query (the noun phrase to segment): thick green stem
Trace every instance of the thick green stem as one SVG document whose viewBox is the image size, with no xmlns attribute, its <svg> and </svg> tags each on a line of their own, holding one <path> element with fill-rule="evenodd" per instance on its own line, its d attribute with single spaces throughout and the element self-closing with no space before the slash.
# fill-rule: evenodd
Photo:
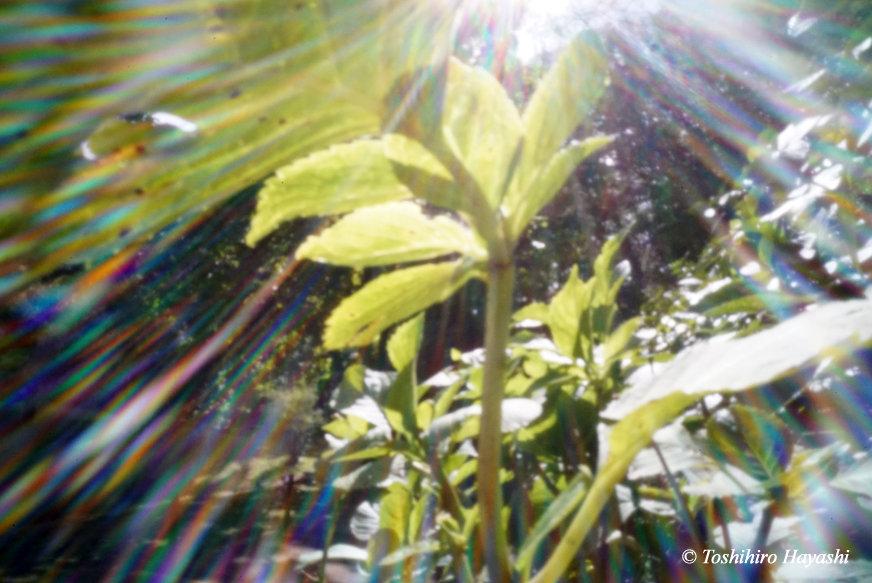
<svg viewBox="0 0 872 583">
<path fill-rule="evenodd" d="M 486 354 L 483 383 L 481 427 L 479 436 L 478 485 L 478 498 L 481 515 L 481 540 L 490 583 L 503 583 L 511 580 L 511 569 L 508 558 L 506 533 L 502 520 L 502 496 L 499 478 L 501 463 L 501 410 L 504 392 L 504 378 L 507 361 L 506 352 L 508 341 L 514 286 L 514 269 L 510 261 L 492 260 L 489 270 L 486 316 L 485 347 Z"/>
</svg>

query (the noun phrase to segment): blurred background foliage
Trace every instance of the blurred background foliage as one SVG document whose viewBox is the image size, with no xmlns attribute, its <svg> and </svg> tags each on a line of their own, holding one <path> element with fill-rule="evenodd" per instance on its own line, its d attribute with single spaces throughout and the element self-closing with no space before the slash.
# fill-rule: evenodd
<svg viewBox="0 0 872 583">
<path fill-rule="evenodd" d="M 605 238 L 634 223 L 619 259 L 630 276 L 619 297 L 620 317 L 645 316 L 638 338 L 652 359 L 718 333 L 754 331 L 823 301 L 863 296 L 870 270 L 869 181 L 872 9 L 862 0 L 683 2 L 566 6 L 554 18 L 531 6 L 476 2 L 324 1 L 279 3 L 271 0 L 87 1 L 5 2 L 0 11 L 0 446 L 0 574 L 54 580 L 91 570 L 107 580 L 184 580 L 278 576 L 289 569 L 283 543 L 321 545 L 338 506 L 309 461 L 322 450 L 318 415 L 331 415 L 330 395 L 350 361 L 388 369 L 384 342 L 357 354 L 318 354 L 321 323 L 338 300 L 376 274 L 295 262 L 291 251 L 320 226 L 318 220 L 299 220 L 252 250 L 243 244 L 258 185 L 278 167 L 330 144 L 380 132 L 390 126 L 450 53 L 491 70 L 521 106 L 563 41 L 590 27 L 599 36 L 611 66 L 611 84 L 584 133 L 615 134 L 611 148 L 583 164 L 519 245 L 518 304 L 550 300 L 576 265 L 586 278 Z M 816 447 L 845 443 L 856 453 L 869 449 L 869 355 L 860 353 L 769 387 L 750 405 L 778 411 L 783 439 Z M 451 363 L 450 348 L 469 351 L 482 343 L 483 286 L 474 284 L 428 314 L 418 377 L 426 378 Z M 851 487 L 806 504 L 830 509 L 832 525 L 824 529 L 811 512 L 804 519 L 833 547 L 844 542 L 868 557 L 868 494 Z M 661 517 L 638 523 L 667 550 L 681 548 L 680 538 L 661 537 L 675 518 Z M 538 39 L 537 51 L 521 51 L 524 37 Z M 632 580 L 633 573 L 617 571 L 613 580 Z"/>
</svg>

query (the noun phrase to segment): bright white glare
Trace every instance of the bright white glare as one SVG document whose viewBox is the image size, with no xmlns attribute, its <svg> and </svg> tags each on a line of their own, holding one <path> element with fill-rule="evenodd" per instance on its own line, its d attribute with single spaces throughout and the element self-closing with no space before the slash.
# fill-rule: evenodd
<svg viewBox="0 0 872 583">
<path fill-rule="evenodd" d="M 594 29 L 624 21 L 631 21 L 646 17 L 658 11 L 661 7 L 661 0 L 536 0 L 530 2 L 520 26 L 514 33 L 517 40 L 517 56 L 523 62 L 528 63 L 541 55 L 556 52 L 582 31 L 588 29 Z"/>
</svg>

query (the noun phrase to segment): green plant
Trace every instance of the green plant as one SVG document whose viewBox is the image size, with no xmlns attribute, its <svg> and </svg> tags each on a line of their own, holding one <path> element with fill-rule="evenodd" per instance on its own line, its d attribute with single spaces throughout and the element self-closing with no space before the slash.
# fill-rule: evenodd
<svg viewBox="0 0 872 583">
<path fill-rule="evenodd" d="M 531 581 L 550 583 L 564 575 L 630 466 L 657 429 L 677 419 L 705 395 L 742 392 L 776 380 L 848 342 L 866 343 L 872 335 L 872 309 L 867 301 L 826 305 L 755 335 L 687 349 L 650 382 L 625 385 L 630 372 L 644 364 L 633 338 L 641 320 L 632 318 L 615 327 L 617 293 L 622 282 L 612 265 L 623 234 L 606 243 L 589 280 L 583 282 L 576 270 L 548 305 L 533 303 L 514 314 L 517 321 L 531 320 L 547 326 L 553 344 L 543 350 L 540 336 L 523 331 L 510 335 L 514 281 L 513 250 L 527 223 L 551 199 L 578 163 L 610 141 L 604 136 L 564 145 L 605 86 L 605 64 L 595 50 L 580 40 L 573 43 L 544 78 L 521 116 L 494 77 L 450 59 L 435 96 L 438 122 L 400 125 L 406 131 L 334 146 L 277 171 L 262 189 L 247 241 L 252 245 L 290 218 L 348 213 L 298 248 L 297 257 L 358 268 L 450 258 L 407 267 L 378 276 L 340 304 L 327 321 L 323 347 L 333 349 L 365 345 L 398 323 L 387 345 L 394 372 L 367 386 L 364 369 L 354 367 L 346 372 L 346 392 L 357 405 L 323 427 L 341 441 L 331 460 L 357 466 L 334 483 L 340 490 L 390 484 L 382 492 L 378 531 L 370 543 L 370 568 L 402 576 L 412 571 L 415 556 L 449 556 L 456 581 L 470 581 L 483 555 L 491 582 L 529 578 L 537 551 L 551 530 L 562 529 L 562 537 Z M 460 354 L 448 386 L 420 385 L 415 377 L 415 358 L 422 341 L 422 310 L 449 297 L 472 277 L 488 284 L 484 359 Z M 538 518 L 528 533 L 509 532 L 505 516 L 513 510 L 501 500 L 506 487 Z M 577 438 L 575 452 L 549 444 L 559 426 L 571 426 Z M 758 458 L 772 493 L 788 466 Z M 764 417 L 737 408 L 733 412 L 754 428 L 766 425 Z M 690 524 L 686 497 L 667 470 L 676 500 Z M 520 398 L 529 415 L 502 416 Z M 395 460 L 409 461 L 404 477 L 396 474 Z M 469 438 L 477 438 L 477 460 L 466 445 Z M 516 551 L 513 565 L 509 557 L 509 537 Z M 479 525 L 478 546 L 470 537 Z M 756 441 L 748 446 L 760 455 Z"/>
<path fill-rule="evenodd" d="M 247 241 L 252 245 L 289 218 L 350 212 L 326 231 L 302 244 L 296 256 L 347 266 L 360 267 L 433 259 L 458 253 L 458 260 L 414 266 L 380 276 L 343 302 L 327 321 L 324 346 L 329 349 L 366 345 L 381 331 L 450 296 L 473 276 L 488 281 L 480 454 L 478 477 L 483 546 L 492 581 L 505 580 L 510 570 L 499 513 L 502 506 L 499 486 L 501 404 L 514 281 L 512 250 L 530 219 L 553 197 L 580 161 L 609 142 L 609 137 L 596 137 L 563 146 L 605 87 L 605 65 L 597 51 L 582 41 L 573 43 L 539 85 L 522 117 L 497 80 L 452 58 L 448 63 L 441 112 L 441 132 L 432 132 L 422 143 L 399 134 L 338 145 L 279 170 L 262 189 Z M 445 217 L 427 218 L 412 197 L 454 213 L 467 224 Z"/>
</svg>

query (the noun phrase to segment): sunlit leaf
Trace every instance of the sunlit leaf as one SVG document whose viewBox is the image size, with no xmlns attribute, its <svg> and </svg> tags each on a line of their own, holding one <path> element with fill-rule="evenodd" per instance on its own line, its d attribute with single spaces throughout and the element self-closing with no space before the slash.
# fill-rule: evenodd
<svg viewBox="0 0 872 583">
<path fill-rule="evenodd" d="M 623 229 L 618 233 L 609 238 L 603 245 L 601 250 L 594 262 L 594 278 L 595 284 L 593 292 L 592 305 L 597 306 L 605 306 L 609 307 L 613 305 L 623 279 L 613 269 L 615 258 L 631 228 L 632 224 Z"/>
<path fill-rule="evenodd" d="M 549 308 L 548 305 L 538 302 L 533 302 L 528 304 L 513 314 L 512 318 L 516 323 L 527 319 L 541 322 L 546 325 L 548 321 Z"/>
<path fill-rule="evenodd" d="M 499 204 L 506 188 L 509 174 L 523 131 L 520 115 L 504 89 L 496 79 L 484 70 L 470 67 L 455 59 L 450 59 L 442 122 L 445 140 L 454 155 L 475 180 L 491 207 L 496 208 Z"/>
<path fill-rule="evenodd" d="M 528 223 L 558 192 L 578 165 L 586 158 L 607 145 L 614 139 L 609 136 L 596 136 L 569 145 L 555 155 L 524 184 L 518 174 L 513 181 L 506 200 L 508 212 L 508 225 L 507 230 L 511 239 L 518 239 Z"/>
<path fill-rule="evenodd" d="M 411 267 L 383 275 L 364 286 L 361 290 L 343 301 L 328 318 L 324 338 L 324 346 L 328 349 L 339 349 L 348 346 L 360 346 L 368 344 L 380 332 L 392 325 L 418 313 L 431 305 L 445 300 L 478 273 L 470 267 L 465 269 L 462 261 Z"/>
<path fill-rule="evenodd" d="M 642 318 L 633 318 L 624 322 L 615 330 L 610 334 L 604 345 L 604 356 L 605 366 L 609 366 L 613 360 L 619 357 L 642 322 Z"/>
<path fill-rule="evenodd" d="M 872 338 L 872 302 L 865 300 L 854 300 L 827 304 L 790 319 L 770 329 L 739 339 L 709 341 L 688 348 L 667 364 L 651 382 L 627 390 L 603 412 L 607 417 L 619 418 L 649 403 L 678 394 L 698 396 L 714 392 L 740 391 L 772 381 L 802 367 L 826 350 L 845 342 L 863 343 Z"/>
<path fill-rule="evenodd" d="M 434 406 L 433 415 L 434 419 L 440 418 L 446 414 L 450 408 L 456 395 L 464 388 L 466 378 L 460 378 L 441 393 Z"/>
<path fill-rule="evenodd" d="M 422 338 L 424 322 L 424 314 L 419 315 L 398 326 L 388 341 L 387 346 L 388 355 L 392 365 L 398 371 L 404 369 L 415 357 L 418 351 Z"/>
<path fill-rule="evenodd" d="M 420 403 L 415 410 L 416 421 L 418 428 L 422 431 L 426 431 L 429 427 L 433 417 L 434 406 L 432 401 L 427 400 Z"/>
<path fill-rule="evenodd" d="M 538 169 L 545 165 L 584 120 L 605 89 L 607 64 L 599 50 L 582 37 L 578 37 L 560 55 L 557 61 L 540 82 L 523 113 L 523 120 L 526 136 L 521 162 L 518 169 L 518 183 L 523 191 Z"/>
<path fill-rule="evenodd" d="M 573 266 L 566 283 L 554 297 L 549 306 L 548 321 L 554 343 L 563 354 L 569 357 L 574 358 L 581 356 L 578 346 L 580 320 L 583 312 L 589 308 L 591 299 L 592 282 L 584 282 L 579 278 L 577 266 Z"/>
<path fill-rule="evenodd" d="M 354 461 L 372 459 L 383 457 L 388 455 L 392 452 L 391 448 L 384 446 L 372 448 L 359 451 L 340 457 L 336 461 L 341 462 Z"/>
<path fill-rule="evenodd" d="M 259 193 L 257 206 L 246 241 L 249 245 L 253 245 L 276 229 L 282 223 L 293 218 L 349 212 L 362 207 L 409 198 L 411 194 L 407 187 L 399 181 L 384 153 L 382 142 L 375 140 L 360 140 L 347 144 L 337 145 L 304 158 L 276 171 L 275 176 L 266 181 Z"/>
<path fill-rule="evenodd" d="M 338 265 L 358 267 L 387 265 L 402 262 L 425 260 L 456 253 L 483 260 L 487 257 L 486 251 L 479 246 L 470 230 L 456 221 L 444 216 L 429 218 L 424 216 L 419 205 L 413 202 L 393 202 L 359 209 L 345 216 L 335 224 L 318 235 L 310 236 L 298 249 L 295 256 Z"/>
<path fill-rule="evenodd" d="M 416 391 L 414 375 L 414 365 L 411 360 L 399 373 L 396 380 L 387 392 L 384 403 L 384 413 L 393 430 L 399 434 L 404 434 L 409 436 L 417 434 L 415 410 L 416 400 Z"/>
<path fill-rule="evenodd" d="M 322 429 L 342 439 L 355 439 L 365 434 L 368 424 L 366 421 L 354 416 L 349 416 L 336 419 L 323 426 Z"/>
<path fill-rule="evenodd" d="M 420 143 L 401 134 L 388 134 L 382 138 L 386 155 L 392 163 L 397 176 L 413 193 L 418 198 L 425 200 L 429 203 L 448 210 L 462 210 L 468 212 L 472 210 L 467 194 L 463 192 L 450 172 L 436 156 Z"/>
<path fill-rule="evenodd" d="M 379 529 L 370 545 L 372 558 L 378 559 L 396 551 L 407 541 L 407 530 L 411 508 L 410 492 L 404 484 L 393 484 L 387 488 L 380 501 Z"/>
</svg>

